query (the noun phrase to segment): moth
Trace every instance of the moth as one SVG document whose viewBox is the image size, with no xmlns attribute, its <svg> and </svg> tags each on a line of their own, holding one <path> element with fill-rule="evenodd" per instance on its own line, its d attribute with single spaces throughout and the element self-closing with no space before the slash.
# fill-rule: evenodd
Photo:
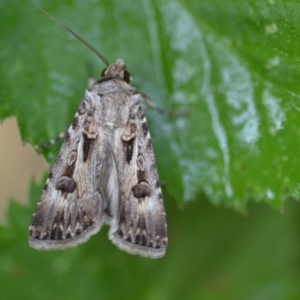
<svg viewBox="0 0 300 300">
<path fill-rule="evenodd" d="M 168 241 L 165 212 L 154 154 L 146 119 L 141 104 L 144 96 L 129 84 L 130 77 L 123 60 L 119 59 L 110 65 L 107 60 L 89 44 L 67 27 L 45 12 L 48 15 L 91 49 L 103 60 L 106 66 L 100 79 L 87 89 L 73 120 L 67 131 L 66 137 L 48 178 L 32 218 L 29 230 L 29 245 L 40 250 L 50 250 L 63 249 L 76 246 L 86 241 L 100 230 L 104 223 L 110 225 L 109 238 L 117 247 L 131 254 L 137 254 L 145 257 L 156 258 L 162 257 L 165 253 Z"/>
</svg>

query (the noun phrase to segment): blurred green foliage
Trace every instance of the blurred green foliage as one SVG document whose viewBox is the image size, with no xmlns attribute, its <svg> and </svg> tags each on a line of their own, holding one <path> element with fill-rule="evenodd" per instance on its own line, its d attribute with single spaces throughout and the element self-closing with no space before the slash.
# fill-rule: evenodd
<svg viewBox="0 0 300 300">
<path fill-rule="evenodd" d="M 242 216 L 233 211 L 213 207 L 202 194 L 197 197 L 203 201 L 193 201 L 180 211 L 173 198 L 165 194 L 169 233 L 169 245 L 165 257 L 155 260 L 130 255 L 117 249 L 107 238 L 107 225 L 86 243 L 70 250 L 49 252 L 36 250 L 29 247 L 27 232 L 29 220 L 41 191 L 42 185 L 33 185 L 30 192 L 31 204 L 27 208 L 11 202 L 8 218 L 10 223 L 0 228 L 0 265 L 1 299 L 72 299 L 76 300 L 91 299 L 145 299 L 149 300 L 184 299 L 226 300 L 255 299 L 271 300 L 300 299 L 300 239 L 299 228 L 300 212 L 299 205 L 293 201 L 288 201 L 283 216 L 262 203 L 250 203 L 247 216 Z"/>
<path fill-rule="evenodd" d="M 129 255 L 118 250 L 106 239 L 107 228 L 80 247 L 62 252 L 39 252 L 28 247 L 27 230 L 34 207 L 40 195 L 41 185 L 31 186 L 30 208 L 11 203 L 7 225 L 0 228 L 0 295 L 1 299 L 171 299 L 300 299 L 299 275 L 300 241 L 298 204 L 292 200 L 286 203 L 284 217 L 265 204 L 250 202 L 246 218 L 234 212 L 213 206 L 209 202 L 245 212 L 247 200 L 263 201 L 281 211 L 288 196 L 299 198 L 299 170 L 300 108 L 299 101 L 300 89 L 299 56 L 300 6 L 296 1 L 252 0 L 209 0 L 152 0 L 124 1 L 119 0 L 59 1 L 37 3 L 71 28 L 101 51 L 111 61 L 123 57 L 134 77 L 133 85 L 151 97 L 158 107 L 171 111 L 189 111 L 176 118 L 170 118 L 153 111 L 147 112 L 166 203 L 170 243 L 166 256 L 156 261 Z M 45 16 L 29 1 L 0 1 L 1 26 L 0 31 L 0 118 L 4 119 L 13 115 L 17 117 L 22 139 L 33 144 L 39 144 L 56 136 L 70 123 L 87 85 L 86 78 L 90 70 L 97 78 L 104 67 L 102 62 L 77 41 Z M 54 162 L 59 146 L 43 152 L 49 162 Z M 184 205 L 189 200 L 196 200 Z"/>
</svg>

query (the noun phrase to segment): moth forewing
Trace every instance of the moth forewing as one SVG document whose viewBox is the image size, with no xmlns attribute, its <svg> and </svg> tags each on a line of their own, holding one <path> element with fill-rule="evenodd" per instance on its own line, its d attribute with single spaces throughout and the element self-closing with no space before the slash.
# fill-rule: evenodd
<svg viewBox="0 0 300 300">
<path fill-rule="evenodd" d="M 138 254 L 146 257 L 157 258 L 164 256 L 167 245 L 167 230 L 165 213 L 152 144 L 145 116 L 140 104 L 141 96 L 133 87 L 128 84 L 128 75 L 123 60 L 118 60 L 114 63 L 109 65 L 101 78 L 88 89 L 70 126 L 65 140 L 47 181 L 35 211 L 29 231 L 29 243 L 33 248 L 48 250 L 72 247 L 84 242 L 99 231 L 104 221 L 110 225 L 109 237 L 116 246 L 132 254 Z"/>
</svg>

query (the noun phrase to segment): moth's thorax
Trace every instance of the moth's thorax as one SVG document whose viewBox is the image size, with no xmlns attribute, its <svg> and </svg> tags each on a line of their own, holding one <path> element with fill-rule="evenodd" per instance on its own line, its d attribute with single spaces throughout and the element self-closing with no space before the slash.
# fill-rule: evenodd
<svg viewBox="0 0 300 300">
<path fill-rule="evenodd" d="M 96 110 L 100 112 L 99 114 L 95 114 L 99 119 L 95 122 L 106 127 L 119 127 L 126 124 L 128 121 L 128 117 L 130 114 L 130 109 L 136 104 L 140 102 L 140 94 L 131 86 L 124 81 L 120 79 L 115 78 L 113 79 L 101 82 L 96 82 L 90 89 L 86 91 L 85 97 L 87 104 L 91 110 L 95 111 Z"/>
</svg>

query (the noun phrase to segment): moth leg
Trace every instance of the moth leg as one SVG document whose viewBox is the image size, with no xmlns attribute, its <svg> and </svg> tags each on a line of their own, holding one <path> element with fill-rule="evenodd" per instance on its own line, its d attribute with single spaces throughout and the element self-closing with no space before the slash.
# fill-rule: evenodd
<svg viewBox="0 0 300 300">
<path fill-rule="evenodd" d="M 155 103 L 153 102 L 149 96 L 143 93 L 140 93 L 143 101 L 152 109 L 155 110 L 165 116 L 174 118 L 184 116 L 188 114 L 189 114 L 189 110 L 181 111 L 171 111 L 162 109 L 157 107 Z"/>
<path fill-rule="evenodd" d="M 164 110 L 161 109 L 157 107 L 155 103 L 153 102 L 149 96 L 144 93 L 140 93 L 141 96 L 143 101 L 152 109 L 162 113 L 164 114 Z"/>
<path fill-rule="evenodd" d="M 97 80 L 93 77 L 89 77 L 88 80 L 88 88 L 90 88 L 96 81 Z"/>
<path fill-rule="evenodd" d="M 86 68 L 88 80 L 88 88 L 91 88 L 93 84 L 97 81 L 94 77 L 93 74 L 93 67 L 91 63 L 90 62 L 86 62 Z"/>
<path fill-rule="evenodd" d="M 60 133 L 57 137 L 53 138 L 49 141 L 36 145 L 34 145 L 34 149 L 37 151 L 41 151 L 41 150 L 49 147 L 55 144 L 66 137 L 67 132 L 67 128 L 66 130 Z"/>
</svg>

